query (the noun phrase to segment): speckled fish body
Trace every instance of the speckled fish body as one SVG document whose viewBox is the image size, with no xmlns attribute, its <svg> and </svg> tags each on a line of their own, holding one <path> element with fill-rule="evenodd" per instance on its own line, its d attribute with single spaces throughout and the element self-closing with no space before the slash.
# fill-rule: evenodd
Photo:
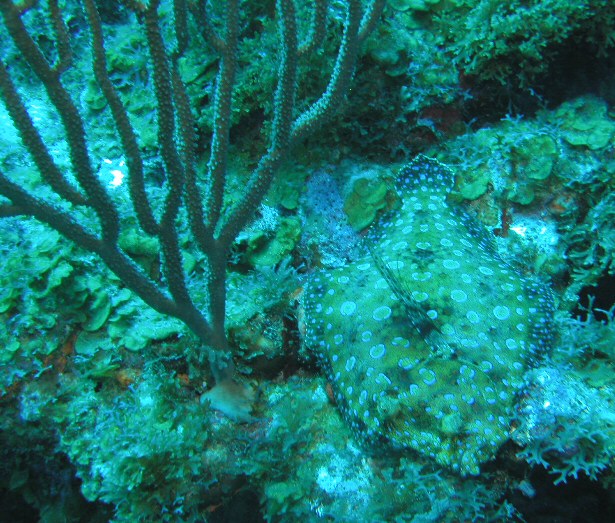
<svg viewBox="0 0 615 523">
<path fill-rule="evenodd" d="M 338 405 L 356 433 L 369 440 L 399 448 L 412 448 L 465 475 L 478 473 L 480 464 L 494 457 L 501 444 L 508 438 L 516 396 L 528 365 L 546 349 L 550 335 L 552 295 L 534 280 L 519 274 L 498 256 L 488 231 L 446 200 L 453 183 L 453 173 L 437 161 L 422 156 L 401 170 L 397 185 L 402 207 L 385 215 L 369 229 L 366 240 L 370 253 L 343 268 L 314 273 L 305 292 L 306 344 L 316 352 L 333 385 Z"/>
</svg>

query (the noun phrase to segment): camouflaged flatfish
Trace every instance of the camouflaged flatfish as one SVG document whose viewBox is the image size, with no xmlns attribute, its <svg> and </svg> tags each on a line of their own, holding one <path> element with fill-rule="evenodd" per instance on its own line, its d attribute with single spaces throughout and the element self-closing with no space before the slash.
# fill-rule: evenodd
<svg viewBox="0 0 615 523">
<path fill-rule="evenodd" d="M 480 464 L 494 457 L 501 444 L 508 439 L 516 395 L 522 384 L 525 370 L 548 345 L 553 304 L 550 292 L 531 278 L 519 274 L 498 256 L 489 232 L 446 200 L 455 179 L 452 172 L 437 161 L 422 156 L 401 170 L 396 186 L 402 207 L 383 216 L 370 228 L 365 241 L 370 253 L 343 268 L 319 271 L 312 276 L 304 296 L 306 320 L 306 345 L 316 352 L 334 388 L 337 403 L 355 433 L 375 443 L 413 449 L 462 474 L 478 474 Z"/>
</svg>

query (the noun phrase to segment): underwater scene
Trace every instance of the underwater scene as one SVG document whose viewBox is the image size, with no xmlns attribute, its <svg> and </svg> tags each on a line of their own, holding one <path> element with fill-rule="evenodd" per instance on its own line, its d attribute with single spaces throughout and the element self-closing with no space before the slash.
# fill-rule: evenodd
<svg viewBox="0 0 615 523">
<path fill-rule="evenodd" d="M 601 0 L 0 0 L 0 523 L 284 523 L 291 522 L 418 523 L 514 522 L 563 523 L 615 521 L 615 2 Z"/>
</svg>

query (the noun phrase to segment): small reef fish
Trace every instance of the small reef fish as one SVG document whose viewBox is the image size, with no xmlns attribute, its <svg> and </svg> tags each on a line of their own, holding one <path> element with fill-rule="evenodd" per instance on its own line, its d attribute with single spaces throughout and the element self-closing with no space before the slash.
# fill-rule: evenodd
<svg viewBox="0 0 615 523">
<path fill-rule="evenodd" d="M 532 278 L 520 274 L 499 256 L 490 233 L 470 216 L 446 200 L 455 180 L 452 171 L 437 161 L 421 155 L 400 171 L 396 184 L 401 207 L 382 215 L 370 228 L 365 238 L 368 253 L 344 267 L 313 273 L 304 293 L 306 344 L 317 355 L 333 387 L 336 402 L 355 433 L 378 447 L 414 450 L 463 475 L 477 475 L 481 464 L 493 458 L 501 444 L 509 438 L 516 397 L 523 384 L 524 372 L 549 348 L 553 300 L 549 289 Z"/>
</svg>

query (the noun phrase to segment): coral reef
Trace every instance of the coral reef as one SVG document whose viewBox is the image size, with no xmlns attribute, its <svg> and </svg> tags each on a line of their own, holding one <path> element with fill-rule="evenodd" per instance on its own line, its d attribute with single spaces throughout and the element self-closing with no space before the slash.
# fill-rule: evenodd
<svg viewBox="0 0 615 523">
<path fill-rule="evenodd" d="M 242 383 L 235 386 L 253 401 L 252 413 L 235 404 L 231 389 L 214 388 L 207 355 L 186 325 L 151 309 L 96 258 L 31 218 L 4 215 L 0 221 L 0 500 L 4 518 L 15 522 L 156 523 L 340 521 L 379 522 L 533 521 L 545 517 L 604 519 L 614 512 L 615 362 L 615 111 L 615 6 L 611 1 L 389 0 L 378 25 L 363 44 L 345 114 L 287 157 L 265 198 L 229 249 L 226 268 L 225 332 Z M 222 209 L 238 204 L 271 130 L 278 65 L 278 31 L 273 2 L 240 0 L 238 67 L 229 122 L 228 181 Z M 81 110 L 94 175 L 107 190 L 123 225 L 118 242 L 130 261 L 153 281 L 166 283 L 160 240 L 141 234 L 126 183 L 131 175 L 106 102 L 92 75 L 90 52 L 75 52 L 69 69 L 56 73 Z M 149 62 L 147 38 L 123 1 L 97 1 L 104 31 L 108 72 L 137 135 L 153 207 L 164 202 L 167 180 L 159 154 L 154 76 Z M 214 130 L 217 54 L 208 48 L 187 50 L 176 63 L 193 111 L 195 164 L 199 177 L 209 168 L 205 148 Z M 70 149 L 60 120 L 0 22 L 0 52 L 56 165 L 72 179 Z M 319 51 L 303 51 L 298 64 L 297 111 L 304 111 L 327 85 L 342 36 L 345 0 L 332 3 Z M 54 200 L 4 107 L 0 104 L 0 171 L 66 211 L 72 204 Z M 189 214 L 182 210 L 175 219 L 186 283 L 199 310 L 209 305 L 206 260 L 188 231 Z M 24 22 L 50 64 L 57 63 L 51 20 L 40 8 L 58 4 L 52 0 L 21 2 Z M 89 47 L 87 25 L 79 2 L 60 2 L 75 50 Z M 160 0 L 161 28 L 170 49 L 175 44 L 171 23 L 174 1 Z M 308 38 L 312 2 L 296 0 L 301 41 Z M 99 230 L 98 219 L 86 209 L 80 216 L 86 226 Z M 224 2 L 207 2 L 217 19 Z M 186 29 L 193 38 L 202 29 L 190 22 Z"/>
</svg>

